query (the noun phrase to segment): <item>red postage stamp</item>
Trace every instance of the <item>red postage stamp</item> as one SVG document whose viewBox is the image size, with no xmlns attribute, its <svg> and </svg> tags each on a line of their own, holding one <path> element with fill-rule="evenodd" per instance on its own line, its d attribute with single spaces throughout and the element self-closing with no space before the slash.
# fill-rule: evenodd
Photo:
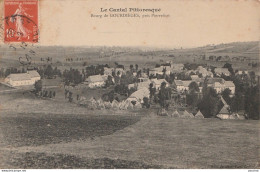
<svg viewBox="0 0 260 172">
<path fill-rule="evenodd" d="M 38 38 L 39 34 L 38 29 L 38 0 L 5 0 L 4 3 L 4 41 L 7 42 L 30 42 L 34 43 L 38 42 Z"/>
</svg>

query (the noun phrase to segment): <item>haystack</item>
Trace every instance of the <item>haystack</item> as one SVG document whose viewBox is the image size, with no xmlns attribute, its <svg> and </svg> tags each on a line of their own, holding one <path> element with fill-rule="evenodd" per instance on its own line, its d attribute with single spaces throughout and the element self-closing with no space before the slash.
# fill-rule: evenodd
<svg viewBox="0 0 260 172">
<path fill-rule="evenodd" d="M 88 100 L 91 102 L 96 102 L 95 98 L 92 97 Z"/>
<path fill-rule="evenodd" d="M 132 103 L 130 103 L 132 102 L 128 103 L 128 105 L 127 109 L 132 110 L 130 109 L 134 109 L 134 107 Z"/>
<path fill-rule="evenodd" d="M 133 103 L 132 105 L 131 101 L 127 100 L 125 100 L 125 108 L 128 109 L 133 109 Z"/>
<path fill-rule="evenodd" d="M 163 108 L 161 110 L 160 108 L 157 114 L 159 116 L 168 116 L 168 112 Z"/>
<path fill-rule="evenodd" d="M 104 103 L 102 99 L 98 99 L 96 102 L 98 110 L 99 109 L 105 109 L 105 107 Z"/>
<path fill-rule="evenodd" d="M 229 115 L 229 119 L 238 119 L 238 116 L 236 114 L 232 113 L 233 114 Z"/>
<path fill-rule="evenodd" d="M 86 100 L 81 100 L 77 103 L 81 106 L 87 106 L 89 103 L 89 101 L 85 99 Z"/>
<path fill-rule="evenodd" d="M 120 102 L 118 107 L 119 107 L 120 110 L 126 110 L 127 108 L 126 107 L 126 103 L 127 102 L 124 101 Z"/>
<path fill-rule="evenodd" d="M 237 118 L 240 120 L 245 120 L 246 119 L 245 116 L 241 115 L 240 115 L 236 113 Z"/>
<path fill-rule="evenodd" d="M 111 104 L 113 106 L 111 107 L 117 109 L 119 105 L 119 102 L 117 100 L 113 100 Z"/>
<path fill-rule="evenodd" d="M 180 118 L 194 118 L 194 116 L 185 110 L 181 116 L 180 114 Z"/>
<path fill-rule="evenodd" d="M 109 102 L 104 102 L 104 105 L 106 109 L 108 109 L 112 108 L 112 104 Z"/>
<path fill-rule="evenodd" d="M 88 101 L 88 108 L 92 109 L 92 110 L 97 108 L 98 105 L 96 101 L 92 96 Z"/>
<path fill-rule="evenodd" d="M 82 96 L 80 96 L 79 101 L 87 100 L 86 99 L 86 97 Z"/>
<path fill-rule="evenodd" d="M 142 106 L 140 102 L 136 102 L 136 104 L 134 106 L 135 109 L 139 109 L 143 107 Z"/>
<path fill-rule="evenodd" d="M 180 116 L 180 115 L 177 110 L 175 110 L 172 115 L 172 117 L 179 118 Z"/>
<path fill-rule="evenodd" d="M 199 110 L 194 117 L 197 118 L 204 118 L 203 114 L 199 111 L 201 110 Z"/>
</svg>

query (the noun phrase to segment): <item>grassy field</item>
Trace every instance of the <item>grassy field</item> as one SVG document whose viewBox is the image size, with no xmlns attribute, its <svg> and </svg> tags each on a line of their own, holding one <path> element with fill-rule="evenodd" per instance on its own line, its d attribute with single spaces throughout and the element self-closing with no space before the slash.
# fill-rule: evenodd
<svg viewBox="0 0 260 172">
<path fill-rule="evenodd" d="M 143 111 L 141 121 L 139 116 L 120 115 L 106 116 L 71 115 L 31 114 L 2 115 L 0 123 L 0 136 L 1 140 L 0 157 L 1 161 L 0 168 L 255 168 L 259 167 L 259 121 L 255 121 L 249 120 L 245 121 L 233 120 L 228 121 L 215 119 L 179 119 L 168 117 L 157 117 L 153 111 Z"/>
<path fill-rule="evenodd" d="M 21 92 L 9 94 L 1 94 L 0 105 L 1 110 L 0 117 L 0 168 L 255 168 L 259 167 L 259 121 L 247 120 L 190 119 L 182 119 L 156 116 L 156 109 L 145 109 L 133 111 L 93 110 L 89 110 L 72 103 L 64 102 L 61 97 L 53 100 L 38 98 L 27 92 Z"/>
<path fill-rule="evenodd" d="M 100 136 L 112 134 L 112 133 L 136 122 L 140 119 L 140 117 L 120 116 L 115 115 L 111 116 L 107 115 L 108 116 L 85 116 L 81 115 L 77 116 L 69 115 L 51 115 L 31 114 L 24 116 L 23 114 L 19 114 L 19 116 L 14 117 L 14 116 L 2 118 L 0 122 L 0 129 L 4 138 L 0 143 L 3 146 L 12 146 L 16 147 L 27 146 L 35 146 L 53 143 L 68 142 L 75 140 L 84 140 L 88 138 L 98 137 Z"/>
</svg>

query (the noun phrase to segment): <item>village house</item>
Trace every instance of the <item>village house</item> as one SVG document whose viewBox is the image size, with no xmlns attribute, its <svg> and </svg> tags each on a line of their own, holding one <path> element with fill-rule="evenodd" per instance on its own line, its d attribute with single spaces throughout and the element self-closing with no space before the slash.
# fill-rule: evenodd
<svg viewBox="0 0 260 172">
<path fill-rule="evenodd" d="M 171 64 L 171 68 L 172 70 L 176 70 L 180 72 L 183 70 L 184 66 L 185 65 L 181 63 L 177 64 L 178 63 L 174 64 Z"/>
<path fill-rule="evenodd" d="M 114 69 L 112 68 L 110 68 L 104 67 L 104 75 L 111 75 L 112 77 L 112 73 Z"/>
<path fill-rule="evenodd" d="M 160 68 L 153 68 L 155 69 L 151 69 L 149 72 L 149 75 L 155 75 L 153 76 L 159 75 L 163 75 L 162 69 Z"/>
<path fill-rule="evenodd" d="M 169 87 L 169 83 L 164 79 L 153 79 L 151 80 L 153 84 L 154 89 L 155 87 L 157 91 L 160 90 L 161 85 L 164 81 L 166 83 L 166 87 Z"/>
<path fill-rule="evenodd" d="M 128 85 L 128 89 L 134 88 L 139 89 L 145 88 L 149 88 L 149 86 L 151 82 L 149 78 L 138 78 L 138 82 L 136 83 L 130 84 Z"/>
<path fill-rule="evenodd" d="M 34 70 L 35 71 L 27 71 L 27 73 L 22 73 L 12 74 L 8 75 L 5 79 L 5 83 L 11 86 L 16 87 L 23 86 L 27 86 L 34 85 L 36 81 L 40 80 L 41 78 L 38 72 Z"/>
<path fill-rule="evenodd" d="M 138 90 L 144 88 L 149 88 L 149 86 L 151 82 L 149 79 L 148 81 L 137 83 L 137 88 Z"/>
<path fill-rule="evenodd" d="M 200 65 L 197 69 L 196 73 L 203 75 L 201 76 L 203 77 L 207 77 L 205 76 L 212 77 L 213 77 L 213 73 L 210 71 L 209 71 L 201 66 Z"/>
<path fill-rule="evenodd" d="M 202 88 L 204 87 L 200 86 L 203 84 L 201 84 L 203 81 L 203 79 L 199 78 L 197 78 L 193 80 L 174 80 L 174 83 L 176 86 L 177 91 L 182 93 L 186 91 L 189 91 L 189 86 L 192 82 L 196 82 L 198 84 L 199 88 L 199 92 L 202 92 Z"/>
<path fill-rule="evenodd" d="M 104 67 L 104 75 L 108 75 L 112 76 L 112 74 L 114 71 L 116 76 L 117 75 L 119 74 L 120 78 L 124 73 L 125 75 L 125 70 L 121 68 L 110 68 Z"/>
<path fill-rule="evenodd" d="M 143 98 L 145 97 L 149 98 L 150 94 L 150 92 L 148 88 L 144 88 L 140 89 L 131 94 L 127 99 L 127 101 L 131 101 L 130 102 L 134 101 L 139 103 L 143 103 Z"/>
<path fill-rule="evenodd" d="M 176 86 L 177 91 L 180 92 L 184 92 L 185 88 L 182 80 L 174 80 L 174 82 Z"/>
<path fill-rule="evenodd" d="M 236 73 L 236 75 L 240 75 L 244 74 L 248 75 L 248 71 L 246 70 L 238 70 Z"/>
<path fill-rule="evenodd" d="M 222 74 L 226 76 L 230 76 L 230 73 L 227 68 L 215 68 L 215 72 L 216 76 L 219 76 L 219 78 Z"/>
<path fill-rule="evenodd" d="M 94 76 L 89 76 L 86 80 L 86 82 L 90 88 L 101 87 L 105 85 L 105 83 L 106 79 L 100 75 L 92 75 Z"/>
<path fill-rule="evenodd" d="M 222 78 L 210 78 L 207 80 L 207 84 L 209 87 L 213 87 L 216 91 L 218 93 L 220 93 L 226 89 L 229 89 L 231 91 L 231 95 L 234 95 L 235 93 L 235 86 L 233 82 L 234 81 L 226 81 Z"/>
<path fill-rule="evenodd" d="M 192 75 L 190 76 L 192 80 L 198 79 L 200 77 L 197 75 Z"/>
<path fill-rule="evenodd" d="M 174 85 L 176 86 L 176 90 L 179 92 L 180 92 L 185 89 L 184 88 L 183 84 L 181 80 L 174 80 Z"/>
<path fill-rule="evenodd" d="M 139 83 L 144 82 L 150 81 L 150 79 L 149 78 L 145 78 L 141 77 L 142 78 L 138 78 L 138 81 Z"/>
</svg>

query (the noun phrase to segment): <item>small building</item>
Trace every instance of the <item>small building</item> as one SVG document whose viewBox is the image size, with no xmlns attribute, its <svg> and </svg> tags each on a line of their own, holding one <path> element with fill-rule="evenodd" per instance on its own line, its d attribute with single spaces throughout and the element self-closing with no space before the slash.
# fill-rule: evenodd
<svg viewBox="0 0 260 172">
<path fill-rule="evenodd" d="M 226 76 L 230 76 L 230 73 L 227 68 L 215 68 L 215 72 L 216 76 L 221 76 L 222 74 Z"/>
<path fill-rule="evenodd" d="M 185 91 L 189 91 L 189 85 L 192 84 L 190 83 L 194 81 L 189 80 L 184 80 L 186 81 L 181 81 L 183 82 L 184 90 Z"/>
<path fill-rule="evenodd" d="M 179 92 L 183 92 L 184 90 L 184 86 L 182 80 L 174 80 L 174 82 L 176 86 L 177 91 Z"/>
<path fill-rule="evenodd" d="M 185 64 L 179 63 L 180 64 L 174 63 L 176 64 L 171 64 L 172 71 L 173 70 L 175 70 L 180 72 L 183 71 L 184 65 Z"/>
<path fill-rule="evenodd" d="M 153 79 L 151 80 L 153 84 L 153 85 L 156 89 L 157 91 L 160 90 L 161 85 L 164 81 L 166 83 L 166 87 L 169 87 L 169 83 L 164 79 Z"/>
<path fill-rule="evenodd" d="M 137 88 L 138 90 L 144 88 L 149 88 L 149 86 L 151 82 L 152 81 L 148 80 L 144 82 L 137 83 Z"/>
<path fill-rule="evenodd" d="M 153 76 L 159 75 L 163 75 L 162 69 L 160 68 L 153 68 L 155 69 L 151 69 L 149 72 L 149 75 L 155 75 Z"/>
<path fill-rule="evenodd" d="M 149 78 L 138 78 L 138 81 L 139 83 L 144 82 L 150 81 Z"/>
<path fill-rule="evenodd" d="M 216 91 L 218 93 L 220 93 L 226 89 L 229 89 L 231 91 L 231 95 L 234 95 L 235 93 L 235 86 L 233 82 L 234 81 L 226 81 L 222 78 L 210 78 L 207 80 L 207 84 L 209 87 L 213 87 Z"/>
<path fill-rule="evenodd" d="M 199 78 L 199 76 L 197 75 L 192 75 L 190 76 L 192 80 L 195 80 Z"/>
<path fill-rule="evenodd" d="M 210 77 L 213 77 L 213 73 L 210 71 L 209 71 L 201 66 L 200 65 L 197 69 L 196 73 L 201 74 L 202 77 L 208 77 L 206 76 Z"/>
<path fill-rule="evenodd" d="M 235 86 L 233 82 L 231 81 L 226 81 L 222 84 L 219 82 L 215 82 L 213 88 L 217 91 L 215 92 L 219 93 L 223 92 L 225 89 L 229 89 L 230 90 L 232 95 L 235 94 Z"/>
<path fill-rule="evenodd" d="M 238 70 L 236 73 L 236 75 L 241 75 L 245 74 L 248 75 L 249 74 L 247 70 Z"/>
<path fill-rule="evenodd" d="M 140 89 L 131 94 L 127 99 L 127 101 L 131 101 L 130 102 L 134 101 L 139 103 L 143 103 L 143 98 L 145 97 L 149 98 L 150 94 L 150 92 L 148 88 L 144 88 Z"/>
<path fill-rule="evenodd" d="M 101 87 L 105 85 L 105 78 L 100 75 L 92 75 L 94 76 L 89 76 L 86 80 L 87 83 L 90 88 Z"/>
</svg>

